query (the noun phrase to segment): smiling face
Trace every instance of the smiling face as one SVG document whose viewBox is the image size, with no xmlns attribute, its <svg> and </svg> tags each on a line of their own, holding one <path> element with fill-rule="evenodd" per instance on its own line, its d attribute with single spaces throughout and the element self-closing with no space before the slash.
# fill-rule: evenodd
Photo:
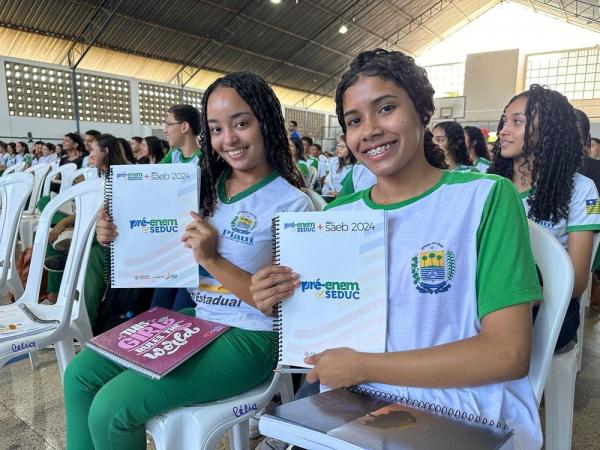
<svg viewBox="0 0 600 450">
<path fill-rule="evenodd" d="M 263 172 L 268 164 L 260 123 L 254 115 L 251 108 L 233 88 L 219 87 L 210 94 L 207 103 L 207 120 L 212 148 L 231 166 L 234 171 L 251 172 L 257 170 Z"/>
<path fill-rule="evenodd" d="M 346 136 L 347 145 L 359 161 L 366 165 L 376 176 L 383 177 L 396 174 L 417 159 L 425 160 L 423 145 L 424 126 L 407 91 L 397 85 L 392 81 L 375 76 L 360 76 L 356 82 L 345 91 L 343 99 L 344 121 L 347 127 Z"/>
<path fill-rule="evenodd" d="M 48 145 L 42 145 L 41 150 L 42 155 L 46 157 L 50 155 L 52 153 L 50 149 L 46 146 Z"/>
<path fill-rule="evenodd" d="M 175 117 L 173 113 L 168 113 L 167 119 L 164 128 L 164 133 L 167 140 L 171 148 L 175 148 L 182 147 L 185 141 L 185 132 L 189 130 L 189 126 L 187 122 L 178 121 Z M 141 147 L 138 149 L 141 150 Z"/>
<path fill-rule="evenodd" d="M 342 138 L 340 138 L 336 146 L 336 156 L 341 157 L 339 158 L 346 157 L 348 154 L 348 148 Z"/>
</svg>

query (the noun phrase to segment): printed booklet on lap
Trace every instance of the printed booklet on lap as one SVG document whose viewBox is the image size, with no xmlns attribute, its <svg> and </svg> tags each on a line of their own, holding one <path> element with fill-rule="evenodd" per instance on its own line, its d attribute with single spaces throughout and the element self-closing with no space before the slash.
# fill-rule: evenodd
<svg viewBox="0 0 600 450">
<path fill-rule="evenodd" d="M 198 268 L 191 251 L 182 244 L 181 239 L 186 227 L 192 220 L 189 211 L 198 211 L 199 203 L 199 168 L 194 164 L 149 164 L 147 165 L 116 165 L 111 167 L 106 181 L 105 190 L 107 209 L 117 227 L 118 235 L 111 247 L 110 267 L 112 288 L 163 287 L 196 287 L 199 281 Z"/>
<path fill-rule="evenodd" d="M 300 286 L 293 294 L 278 305 L 276 312 L 275 328 L 279 333 L 279 363 L 286 365 L 309 367 L 303 360 L 310 355 L 330 348 L 347 347 L 366 352 L 384 352 L 386 343 L 387 295 L 386 284 L 387 272 L 386 223 L 384 211 L 367 211 L 287 212 L 278 214 L 273 220 L 274 236 L 274 262 L 291 268 L 300 276 Z"/>
<path fill-rule="evenodd" d="M 225 332 L 230 327 L 185 315 L 159 307 L 155 307 L 90 340 L 86 345 L 90 349 L 123 366 L 137 371 L 144 375 L 154 379 L 160 379 Z"/>
<path fill-rule="evenodd" d="M 439 449 L 452 450 L 496 450 L 512 448 L 512 430 L 462 419 L 450 418 L 448 412 L 429 404 L 423 405 L 430 410 L 412 407 L 353 392 L 346 389 L 336 389 L 284 404 L 276 408 L 275 413 L 261 416 L 259 426 L 261 434 L 272 437 L 309 449 L 322 449 L 357 450 L 361 449 L 378 450 L 435 450 Z"/>
</svg>

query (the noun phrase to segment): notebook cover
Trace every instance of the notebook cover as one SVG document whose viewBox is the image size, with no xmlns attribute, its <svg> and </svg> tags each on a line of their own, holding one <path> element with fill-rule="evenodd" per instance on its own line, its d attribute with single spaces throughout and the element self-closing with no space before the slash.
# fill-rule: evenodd
<svg viewBox="0 0 600 450">
<path fill-rule="evenodd" d="M 386 219 L 384 211 L 333 211 L 322 212 L 290 212 L 280 213 L 277 218 L 276 249 L 279 263 L 292 268 L 300 277 L 300 287 L 280 304 L 276 326 L 280 333 L 280 363 L 288 365 L 310 367 L 302 360 L 307 356 L 330 348 L 347 347 L 366 352 L 384 352 L 386 343 L 387 313 L 386 281 L 387 277 Z"/>
<path fill-rule="evenodd" d="M 165 375 L 225 332 L 230 327 L 185 315 L 159 307 L 155 307 L 100 335 L 87 342 L 87 347 L 124 366 L 130 368 L 150 377 L 158 379 Z"/>
<path fill-rule="evenodd" d="M 347 391 L 343 389 L 336 389 L 299 400 L 277 407 L 274 415 L 266 416 L 269 424 L 261 424 L 261 430 L 270 429 L 280 436 L 288 435 L 292 442 L 295 434 L 305 441 L 326 445 L 337 442 L 334 448 L 357 448 L 387 450 L 443 449 L 452 450 L 471 450 L 500 449 L 508 443 L 513 431 L 454 419 L 433 413 Z"/>
<path fill-rule="evenodd" d="M 199 280 L 197 265 L 190 249 L 186 248 L 181 241 L 185 228 L 192 220 L 189 211 L 199 211 L 199 172 L 196 164 L 154 164 L 150 165 L 111 165 L 111 175 L 107 180 L 105 191 L 108 209 L 118 230 L 118 235 L 111 246 L 111 287 L 116 288 L 157 287 L 179 287 L 190 288 L 197 287 Z"/>
</svg>

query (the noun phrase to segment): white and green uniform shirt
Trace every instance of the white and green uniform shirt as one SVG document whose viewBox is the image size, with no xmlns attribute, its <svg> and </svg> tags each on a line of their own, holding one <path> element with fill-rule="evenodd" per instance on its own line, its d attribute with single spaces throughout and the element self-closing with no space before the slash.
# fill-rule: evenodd
<svg viewBox="0 0 600 450">
<path fill-rule="evenodd" d="M 195 150 L 192 156 L 188 158 L 184 157 L 182 151 L 177 148 L 171 148 L 168 152 L 159 163 L 165 164 L 174 163 L 172 164 L 183 163 L 192 163 L 197 164 L 200 156 L 201 152 L 199 148 Z"/>
<path fill-rule="evenodd" d="M 510 181 L 499 177 L 445 170 L 439 182 L 420 196 L 393 205 L 377 205 L 370 198 L 370 189 L 336 200 L 326 208 L 347 210 L 386 209 L 388 224 L 388 327 L 386 351 L 394 352 L 428 348 L 469 338 L 480 333 L 482 318 L 490 313 L 514 305 L 531 302 L 542 298 L 529 240 L 528 227 L 516 190 Z M 406 387 L 372 383 L 365 387 L 416 400 L 438 404 L 502 423 L 515 430 L 515 448 L 526 450 L 539 449 L 543 443 L 536 401 L 529 380 L 526 376 L 522 379 L 473 387 L 439 389 Z"/>
<path fill-rule="evenodd" d="M 475 167 L 477 166 L 472 166 L 460 164 L 456 166 L 456 168 L 452 170 L 454 171 L 461 172 L 468 172 L 479 173 L 479 170 Z"/>
<path fill-rule="evenodd" d="M 339 197 L 345 196 L 372 187 L 376 182 L 376 177 L 365 165 L 358 163 L 355 164 L 342 181 L 342 188 L 338 196 Z"/>
<path fill-rule="evenodd" d="M 217 185 L 218 201 L 214 215 L 206 220 L 219 232 L 218 251 L 220 255 L 239 268 L 251 274 L 272 263 L 272 239 L 271 228 L 272 218 L 280 211 L 313 211 L 313 206 L 309 197 L 294 187 L 275 171 L 270 176 L 244 191 L 230 198 L 226 196 L 224 187 L 226 176 L 221 177 Z M 200 267 L 200 283 L 198 288 L 189 291 L 196 304 L 196 316 L 203 319 L 243 329 L 269 331 L 273 329 L 272 318 L 237 298 Z"/>
<path fill-rule="evenodd" d="M 353 166 L 350 164 L 345 165 L 340 171 L 339 168 L 339 157 L 333 157 L 329 159 L 329 172 L 326 177 L 322 190 L 322 196 L 334 196 L 341 191 L 342 187 L 342 181 L 348 173 L 349 173 Z"/>
<path fill-rule="evenodd" d="M 488 170 L 491 163 L 490 161 L 484 158 L 480 157 L 475 164 L 475 168 L 481 173 L 487 173 Z"/>
<path fill-rule="evenodd" d="M 572 193 L 569 205 L 568 217 L 555 224 L 549 221 L 544 221 L 531 218 L 537 223 L 553 234 L 566 250 L 568 242 L 568 233 L 580 231 L 600 231 L 600 202 L 597 189 L 592 180 L 578 173 L 575 173 Z M 530 209 L 528 199 L 533 190 L 529 189 L 527 191 L 520 193 L 527 216 Z"/>
<path fill-rule="evenodd" d="M 301 174 L 303 178 L 304 183 L 306 187 L 309 187 L 311 177 L 311 173 L 309 164 L 304 160 L 300 159 L 296 160 L 296 165 Z"/>
</svg>

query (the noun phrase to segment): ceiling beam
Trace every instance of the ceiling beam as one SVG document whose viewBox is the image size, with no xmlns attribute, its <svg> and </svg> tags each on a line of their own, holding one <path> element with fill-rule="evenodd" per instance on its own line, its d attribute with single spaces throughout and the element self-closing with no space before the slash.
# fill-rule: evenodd
<svg viewBox="0 0 600 450">
<path fill-rule="evenodd" d="M 409 14 L 405 12 L 403 8 L 397 6 L 393 3 L 388 0 L 382 0 L 388 7 L 398 14 L 402 16 L 410 21 L 414 20 L 414 17 Z M 444 38 L 440 35 L 424 24 L 420 24 L 421 28 L 432 36 L 436 38 L 441 42 Z"/>
<path fill-rule="evenodd" d="M 101 4 L 97 6 L 87 22 L 83 26 L 82 30 L 79 34 L 73 41 L 62 60 L 72 69 L 76 69 L 89 51 L 95 44 L 100 36 L 107 26 L 122 3 L 122 0 L 110 1 L 112 0 L 103 0 Z"/>
<path fill-rule="evenodd" d="M 386 41 L 398 42 L 405 37 L 417 29 L 420 25 L 437 16 L 448 4 L 452 3 L 453 0 L 439 0 L 439 1 L 399 29 L 383 39 Z M 305 108 L 309 108 L 324 97 L 329 96 L 335 87 L 331 89 L 328 88 L 324 94 L 319 97 L 315 97 L 314 94 L 308 94 L 295 103 L 295 107 L 300 104 Z M 327 79 L 316 88 L 313 90 L 320 91 L 328 83 L 337 78 L 347 69 L 344 67 L 333 76 Z M 381 41 L 378 46 L 384 44 Z"/>
</svg>

